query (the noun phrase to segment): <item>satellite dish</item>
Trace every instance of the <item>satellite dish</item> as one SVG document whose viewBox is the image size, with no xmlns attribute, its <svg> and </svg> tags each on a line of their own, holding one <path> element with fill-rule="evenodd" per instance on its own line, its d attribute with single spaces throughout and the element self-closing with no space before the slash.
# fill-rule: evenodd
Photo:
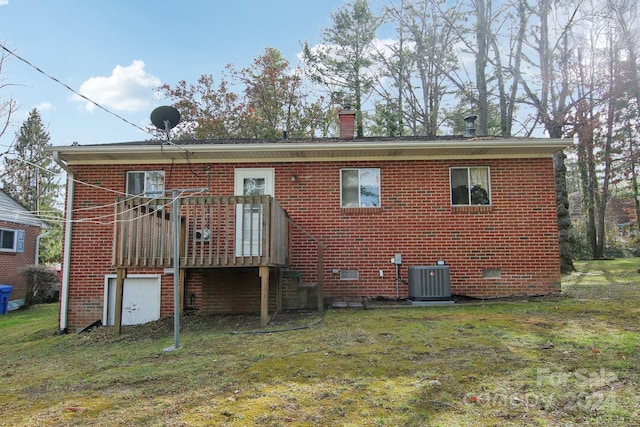
<svg viewBox="0 0 640 427">
<path fill-rule="evenodd" d="M 180 114 L 178 110 L 173 107 L 169 106 L 160 106 L 153 110 L 150 117 L 152 123 L 159 129 L 168 131 L 176 126 L 180 121 Z"/>
</svg>

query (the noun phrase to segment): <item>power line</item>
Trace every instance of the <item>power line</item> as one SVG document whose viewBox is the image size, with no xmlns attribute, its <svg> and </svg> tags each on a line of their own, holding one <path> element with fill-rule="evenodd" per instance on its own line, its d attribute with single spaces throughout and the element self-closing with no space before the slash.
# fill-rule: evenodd
<svg viewBox="0 0 640 427">
<path fill-rule="evenodd" d="M 9 49 L 0 42 L 0 46 L 4 51 L 18 59 L 48 78 L 59 84 L 76 95 L 89 102 L 107 113 L 140 130 L 155 138 L 158 136 L 152 131 L 141 127 L 101 105 L 95 101 L 78 92 L 55 77 L 50 75 L 34 64 Z M 192 165 L 189 156 L 189 151 L 185 148 L 172 142 L 167 133 L 167 144 L 178 148 L 182 150 L 186 153 L 188 165 Z M 0 153 L 0 157 L 1 157 L 9 153 L 11 145 L 5 153 Z M 160 148 L 162 152 L 163 142 L 161 141 Z M 191 170 L 196 176 L 198 175 Z"/>
<path fill-rule="evenodd" d="M 171 206 L 174 201 L 185 197 L 186 190 L 182 190 L 175 199 L 171 197 L 167 198 L 149 199 L 144 205 L 152 205 L 154 201 L 162 201 L 162 203 L 154 206 L 154 210 L 147 213 L 136 218 L 124 219 L 113 219 L 114 215 L 113 212 L 76 219 L 69 220 L 60 216 L 61 212 L 53 211 L 48 211 L 37 213 L 34 211 L 26 211 L 0 208 L 0 214 L 5 213 L 5 214 L 18 215 L 26 213 L 30 213 L 36 215 L 40 218 L 50 223 L 87 223 L 101 225 L 112 225 L 117 223 L 134 222 L 141 217 L 150 216 L 154 215 L 154 211 L 161 210 Z M 121 202 L 99 206 L 93 206 L 89 208 L 81 208 L 73 210 L 74 214 L 83 211 L 98 210 L 114 206 Z M 128 199 L 135 199 L 141 197 L 138 195 L 129 195 Z M 120 212 L 120 214 L 136 210 L 136 207 Z M 189 195 L 190 197 L 203 191 L 198 191 Z M 76 181 L 82 184 L 87 183 Z"/>
<path fill-rule="evenodd" d="M 95 101 L 78 92 L 55 77 L 47 73 L 40 68 L 14 52 L 8 49 L 7 47 L 0 43 L 0 47 L 6 52 L 29 66 L 48 78 L 62 86 L 76 95 L 89 102 L 107 113 L 140 130 L 153 136 L 155 136 L 152 132 L 139 126 L 116 113 L 104 107 Z"/>
<path fill-rule="evenodd" d="M 95 101 L 78 92 L 55 77 L 51 75 L 21 56 L 10 50 L 0 42 L 0 47 L 6 52 L 24 63 L 46 77 L 62 86 L 71 92 L 109 114 L 138 129 L 155 137 L 157 136 L 148 129 L 143 128 L 101 105 Z M 82 185 L 90 186 L 99 189 L 130 197 L 131 195 L 104 187 L 73 179 L 76 182 Z M 180 148 L 186 152 L 189 165 L 191 165 L 189 157 L 189 151 L 185 149 L 185 148 L 173 143 L 168 137 L 167 144 Z M 46 170 L 40 166 L 28 161 L 25 159 L 17 159 L 34 167 Z M 4 153 L 0 153 L 0 157 L 1 157 L 10 153 L 13 145 L 13 142 Z M 77 222 L 84 222 L 88 220 L 85 219 Z M 162 141 L 160 147 L 162 151 Z"/>
</svg>

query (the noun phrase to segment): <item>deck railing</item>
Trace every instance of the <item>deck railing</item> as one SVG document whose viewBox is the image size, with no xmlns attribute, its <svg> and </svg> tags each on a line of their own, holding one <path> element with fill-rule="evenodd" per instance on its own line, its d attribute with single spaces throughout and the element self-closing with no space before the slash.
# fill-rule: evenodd
<svg viewBox="0 0 640 427">
<path fill-rule="evenodd" d="M 181 268 L 198 268 L 244 266 L 287 266 L 289 259 L 290 227 L 287 214 L 271 196 L 189 196 L 178 198 L 180 216 L 179 255 Z M 157 267 L 168 268 L 173 266 L 174 227 L 171 216 L 172 198 L 143 198 L 118 199 L 115 208 L 113 263 L 115 267 Z"/>
</svg>

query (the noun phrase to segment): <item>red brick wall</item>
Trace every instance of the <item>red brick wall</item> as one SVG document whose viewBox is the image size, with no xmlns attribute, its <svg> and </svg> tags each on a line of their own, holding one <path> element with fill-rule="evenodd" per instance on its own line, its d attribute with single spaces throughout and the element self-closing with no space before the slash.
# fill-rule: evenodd
<svg viewBox="0 0 640 427">
<path fill-rule="evenodd" d="M 292 185 L 283 181 L 276 185 L 276 197 L 297 223 L 324 243 L 325 287 L 334 297 L 377 296 L 396 297 L 395 266 L 389 261 L 395 253 L 403 254 L 402 276 L 406 277 L 408 265 L 431 265 L 440 259 L 445 260 L 451 269 L 452 293 L 479 297 L 541 294 L 559 290 L 560 281 L 552 159 L 510 160 L 474 161 L 390 162 L 382 165 L 372 162 L 356 162 L 348 164 L 294 165 L 287 166 L 300 178 Z M 453 209 L 450 205 L 449 166 L 491 166 L 492 208 Z M 381 208 L 341 209 L 339 205 L 340 167 L 381 167 Z M 314 281 L 316 245 L 307 244 L 293 250 L 292 268 L 303 271 L 303 282 Z M 341 281 L 332 270 L 359 270 L 359 281 Z M 500 269 L 501 274 L 499 279 L 483 279 L 483 269 Z M 401 286 L 401 297 L 407 297 L 407 286 Z M 298 242 L 308 241 L 298 233 Z"/>
<path fill-rule="evenodd" d="M 274 167 L 276 171 L 275 196 L 294 221 L 325 245 L 324 256 L 325 292 L 338 299 L 365 296 L 396 297 L 395 266 L 389 262 L 396 252 L 403 255 L 402 277 L 406 278 L 408 265 L 430 265 L 442 258 L 450 266 L 452 293 L 479 297 L 542 294 L 558 290 L 560 281 L 552 158 L 463 161 L 420 161 L 252 164 L 210 164 L 210 172 L 204 164 L 164 166 L 148 165 L 99 167 L 95 166 L 74 167 L 76 179 L 96 186 L 76 185 L 69 312 L 69 327 L 81 327 L 101 317 L 103 300 L 104 275 L 116 273 L 111 266 L 111 254 L 113 203 L 118 194 L 100 189 L 105 186 L 119 192 L 124 190 L 126 170 L 165 170 L 166 189 L 209 187 L 212 195 L 233 195 L 235 168 Z M 214 289 L 222 274 L 238 275 L 238 282 L 253 283 L 253 272 L 239 271 L 198 273 L 189 271 L 185 303 L 190 304 L 190 292 L 195 295 L 195 306 L 208 310 L 228 311 L 239 307 L 240 302 L 253 310 L 259 298 L 259 286 L 252 285 L 226 302 L 216 300 L 232 291 Z M 450 166 L 489 166 L 491 171 L 492 207 L 456 209 L 450 206 L 449 171 Z M 381 208 L 340 209 L 340 171 L 341 167 L 379 167 L 381 179 Z M 291 269 L 302 273 L 302 283 L 316 283 L 317 244 L 294 228 Z M 162 317 L 172 313 L 172 275 L 163 278 Z M 334 270 L 359 270 L 359 280 L 342 282 Z M 500 269 L 500 278 L 483 278 L 483 269 Z M 407 285 L 400 285 L 400 297 L 407 298 Z"/>
<path fill-rule="evenodd" d="M 259 313 L 261 304 L 260 298 L 261 292 L 261 281 L 258 268 L 246 268 L 239 267 L 226 269 L 202 269 L 197 272 L 202 278 L 202 292 L 195 298 L 200 300 L 199 309 L 206 314 Z M 271 271 L 270 276 L 269 296 L 270 312 L 276 309 L 276 301 L 275 272 Z"/>
<path fill-rule="evenodd" d="M 24 252 L 19 253 L 5 252 L 0 252 L 0 284 L 12 285 L 13 289 L 9 297 L 10 300 L 24 298 L 26 294 L 26 289 L 27 285 L 26 281 L 20 273 L 21 269 L 29 265 L 33 265 L 35 261 L 35 250 L 36 238 L 40 233 L 40 228 L 34 226 L 24 225 L 8 222 L 0 221 L 0 228 L 15 230 L 21 229 L 25 231 L 25 243 Z"/>
</svg>

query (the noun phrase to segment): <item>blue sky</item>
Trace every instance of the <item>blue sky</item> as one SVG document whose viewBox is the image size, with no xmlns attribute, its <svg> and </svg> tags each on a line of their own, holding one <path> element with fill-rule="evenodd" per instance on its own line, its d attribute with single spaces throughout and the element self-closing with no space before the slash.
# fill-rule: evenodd
<svg viewBox="0 0 640 427">
<path fill-rule="evenodd" d="M 238 69 L 247 66 L 268 47 L 279 48 L 292 65 L 296 65 L 301 43 L 319 44 L 322 30 L 331 25 L 331 13 L 345 4 L 345 0 L 183 0 L 166 1 L 160 0 L 0 0 L 0 43 L 46 73 L 143 129 L 150 124 L 149 115 L 154 108 L 170 102 L 154 99 L 154 88 L 162 84 L 175 85 L 180 79 L 194 84 L 203 73 L 218 76 L 226 64 L 233 63 Z M 11 84 L 0 90 L 0 103 L 11 95 L 20 108 L 13 116 L 13 125 L 0 139 L 0 151 L 5 151 L 14 140 L 16 132 L 32 108 L 37 108 L 49 132 L 51 145 L 107 143 L 149 139 L 149 135 L 119 119 L 78 99 L 73 93 L 15 57 L 10 57 L 3 66 L 0 84 Z"/>
</svg>

